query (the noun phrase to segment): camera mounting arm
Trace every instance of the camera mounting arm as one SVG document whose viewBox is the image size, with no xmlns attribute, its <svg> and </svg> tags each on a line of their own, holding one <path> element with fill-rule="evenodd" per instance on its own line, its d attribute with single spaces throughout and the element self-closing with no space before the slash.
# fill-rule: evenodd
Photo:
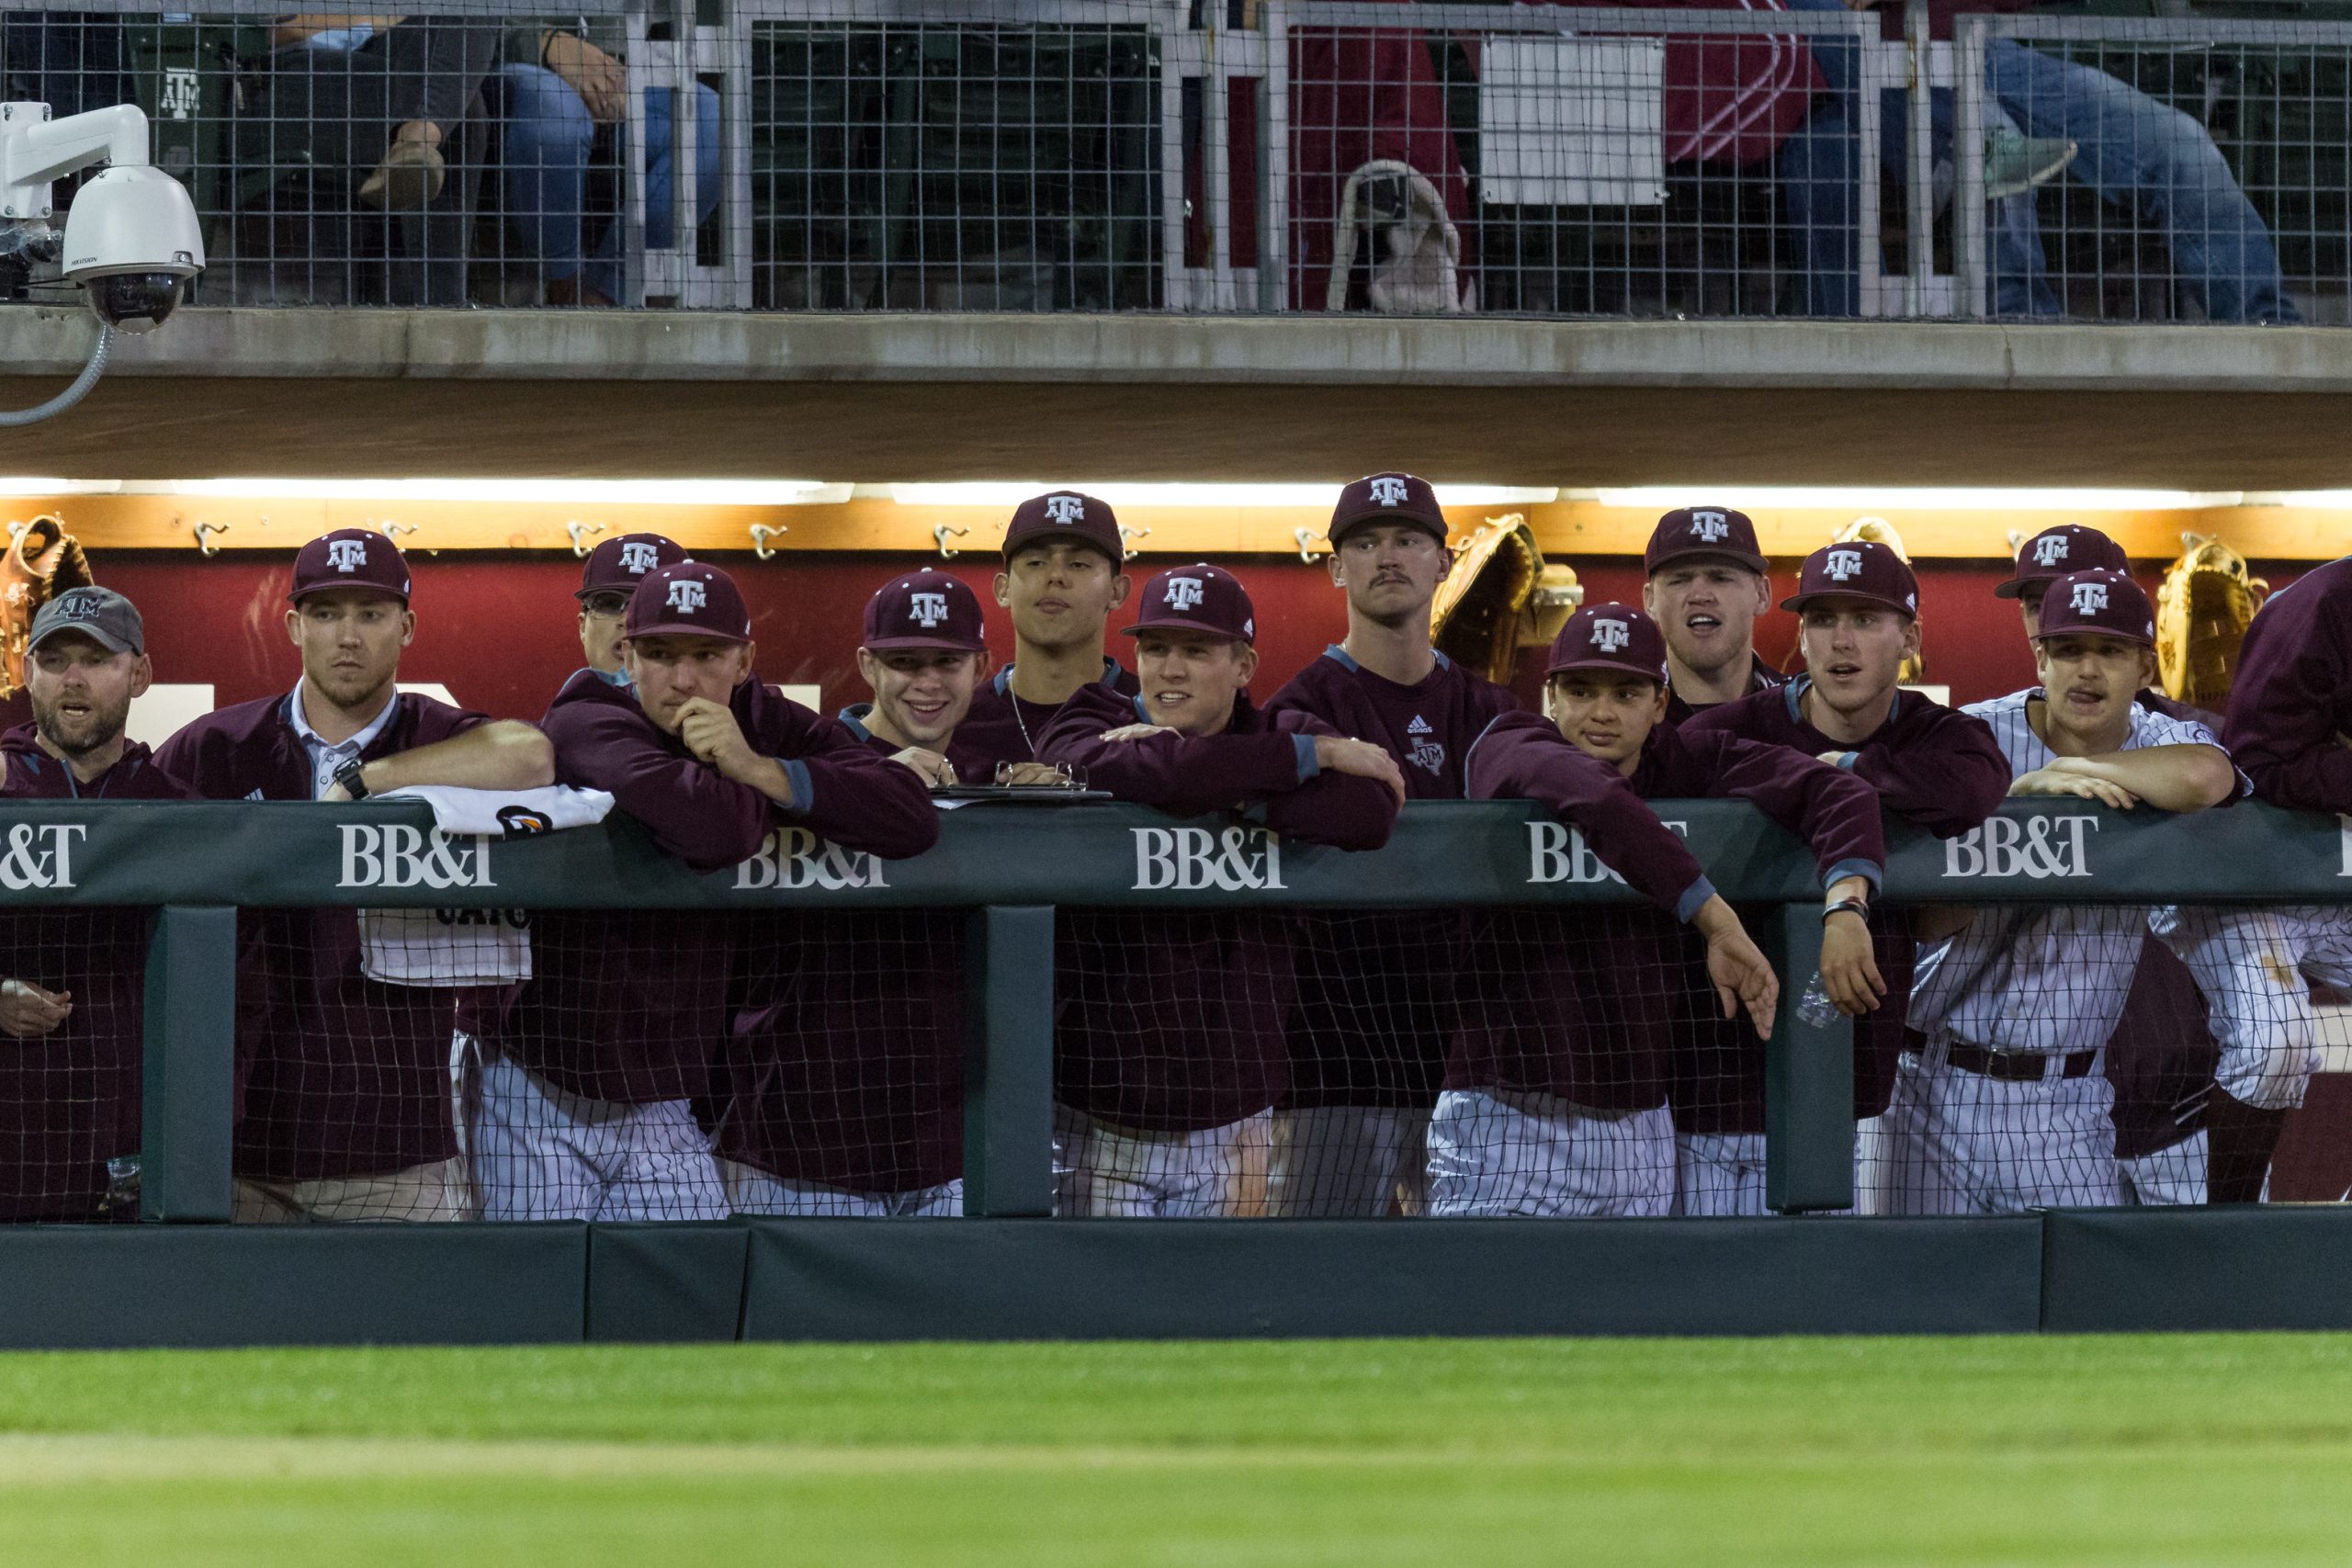
<svg viewBox="0 0 2352 1568">
<path fill-rule="evenodd" d="M 19 102 L 0 104 L 0 220 L 31 220 L 51 217 L 51 182 L 102 160 L 119 167 L 146 165 L 149 162 L 149 126 L 144 113 L 134 105 L 119 105 L 51 120 L 46 104 Z"/>
</svg>

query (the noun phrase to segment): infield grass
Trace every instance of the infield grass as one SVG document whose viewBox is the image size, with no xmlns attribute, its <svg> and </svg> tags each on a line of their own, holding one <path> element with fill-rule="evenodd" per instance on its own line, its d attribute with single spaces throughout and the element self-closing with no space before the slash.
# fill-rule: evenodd
<svg viewBox="0 0 2352 1568">
<path fill-rule="evenodd" d="M 2113 1564 L 2344 1562 L 2352 1559 L 2352 1337 L 2325 1335 L 1962 1339 L 1555 1340 L 51 1354 L 0 1357 L 0 1563 L 163 1565 L 750 1564 L 1408 1564 L 1459 1568 L 1541 1563 Z"/>
</svg>

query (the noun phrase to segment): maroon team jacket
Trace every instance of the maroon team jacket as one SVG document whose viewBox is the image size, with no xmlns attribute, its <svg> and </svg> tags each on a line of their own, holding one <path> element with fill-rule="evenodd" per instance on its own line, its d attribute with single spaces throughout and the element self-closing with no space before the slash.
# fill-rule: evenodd
<svg viewBox="0 0 2352 1568">
<path fill-rule="evenodd" d="M 1138 914 L 1069 910 L 1057 930 L 1056 1096 L 1060 1102 L 1102 1122 L 1148 1132 L 1191 1132 L 1228 1124 L 1270 1108 L 1284 1086 L 1285 1028 L 1295 996 L 1291 921 L 1280 914 L 1227 910 Z M 1163 734 L 1126 742 L 1102 742 L 1101 732 L 1146 720 L 1136 700 L 1091 687 L 1067 703 L 1039 743 L 1040 759 L 1081 767 L 1091 786 L 1182 817 L 1249 807 L 1249 817 L 1283 838 L 1359 851 L 1385 843 L 1396 816 L 1396 797 L 1379 782 L 1317 770 L 1312 737 L 1329 731 L 1310 715 L 1261 713 L 1241 695 L 1227 730 L 1207 738 Z"/>
<path fill-rule="evenodd" d="M 2251 624 L 2241 648 L 2231 692 L 2223 742 L 2261 798 L 2292 809 L 2352 814 L 2352 556 L 2316 568 L 2269 598 Z"/>
<path fill-rule="evenodd" d="M 917 775 L 876 756 L 835 722 L 784 698 L 754 678 L 737 685 L 729 705 L 753 750 L 784 762 L 800 807 L 789 810 L 702 762 L 645 716 L 634 694 L 582 671 L 566 682 L 544 719 L 560 784 L 611 792 L 619 809 L 647 828 L 660 847 L 700 872 L 723 869 L 756 855 L 773 828 L 801 825 L 844 849 L 899 859 L 929 849 L 939 834 L 936 814 Z M 711 1062 L 729 1027 L 729 987 L 737 946 L 738 917 L 714 912 L 616 908 L 594 911 L 543 911 L 534 922 L 534 976 L 502 1015 L 481 1027 L 486 1043 L 564 1091 L 609 1102 L 639 1104 L 707 1097 Z"/>
<path fill-rule="evenodd" d="M 1450 1088 L 1538 1089 L 1594 1109 L 1640 1110 L 1666 1102 L 1678 1055 L 1676 1040 L 1696 1017 L 1718 1016 L 1694 934 L 1679 927 L 1713 892 L 1680 842 L 1641 801 L 1724 796 L 1747 800 L 1813 847 L 1825 885 L 1858 873 L 1876 886 L 1884 863 L 1883 837 L 1873 793 L 1845 773 L 1785 750 L 1719 733 L 1688 737 L 1663 724 L 1653 730 L 1630 780 L 1578 750 L 1537 715 L 1513 715 L 1498 722 L 1472 752 L 1469 781 L 1480 795 L 1535 799 L 1580 829 L 1592 851 L 1657 908 L 1494 911 L 1481 918 L 1447 1082 Z"/>
<path fill-rule="evenodd" d="M 964 1098 L 964 912 L 956 910 L 786 910 L 741 919 L 740 991 L 711 1093 L 718 1153 L 779 1177 L 869 1193 L 901 1193 L 942 1185 L 962 1175 Z M 896 750 L 842 714 L 842 719 L 878 758 L 886 760 Z"/>
<path fill-rule="evenodd" d="M 1911 692 L 1899 692 L 1886 721 L 1857 748 L 1836 743 L 1804 717 L 1803 699 L 1811 679 L 1801 674 L 1784 685 L 1703 710 L 1679 727 L 1686 737 L 1716 732 L 1791 749 L 1809 756 L 1843 751 L 1848 771 L 1875 789 L 1883 807 L 1942 839 L 1978 828 L 2006 796 L 2011 779 L 2010 766 L 1985 723 Z M 1764 1047 L 1743 1022 L 1718 1021 L 1701 1031 L 1698 1050 L 1680 1060 L 1693 1076 L 1677 1085 L 1673 1097 L 1678 1124 L 1684 1133 L 1762 1133 Z M 1916 953 L 1906 912 L 1894 909 L 1872 914 L 1873 952 L 1888 993 L 1879 1008 L 1855 1021 L 1855 1115 L 1862 1120 L 1884 1111 L 1901 1051 Z"/>
<path fill-rule="evenodd" d="M 1306 913 L 1298 919 L 1297 1000 L 1290 1024 L 1290 1087 L 1282 1102 L 1286 1110 L 1350 1105 L 1429 1109 L 1435 1103 L 1454 1025 L 1454 988 L 1469 934 L 1467 918 L 1457 913 L 1353 910 Z M 1337 645 L 1306 665 L 1265 705 L 1268 714 L 1308 713 L 1340 733 L 1381 744 L 1397 760 L 1412 800 L 1464 799 L 1461 761 L 1497 716 L 1519 706 L 1513 694 L 1438 654 L 1430 675 L 1408 686 L 1366 671 Z"/>
<path fill-rule="evenodd" d="M 1060 710 L 1051 705 L 1031 703 L 1014 696 L 1012 688 L 1013 665 L 1002 666 L 977 690 L 966 718 L 953 738 L 959 757 L 972 759 L 974 770 L 967 773 L 964 761 L 957 761 L 958 772 L 967 784 L 992 784 L 994 767 L 1001 762 L 1025 762 L 1043 760 L 1042 745 L 1046 729 Z M 1132 698 L 1140 691 L 1136 675 L 1106 656 L 1101 679 L 1081 689 L 1081 694 L 1100 693 Z"/>
<path fill-rule="evenodd" d="M 72 996 L 72 1014 L 49 1035 L 21 1040 L 0 1036 L 0 1220 L 89 1221 L 107 1189 L 107 1159 L 137 1154 L 141 1146 L 141 1086 L 143 1052 L 142 997 L 147 912 L 137 908 L 74 908 L 0 911 L 0 972 Z M 86 784 L 39 747 L 28 724 L 0 737 L 6 773 L 0 796 L 10 799 L 171 800 L 188 798 L 188 793 L 153 765 L 148 747 L 130 742 L 115 766 Z"/>
<path fill-rule="evenodd" d="M 449 1082 L 450 1044 L 460 1010 L 476 994 L 467 989 L 390 986 L 362 976 L 356 910 L 244 910 L 240 917 L 239 1023 L 240 1108 L 233 1168 L 240 1175 L 277 1181 L 376 1176 L 457 1156 Z M 290 722 L 291 693 L 218 710 L 182 728 L 155 755 L 155 765 L 204 799 L 313 800 L 311 761 Z M 390 721 L 361 754 L 368 761 L 454 738 L 487 721 L 485 715 L 403 693 Z"/>
</svg>

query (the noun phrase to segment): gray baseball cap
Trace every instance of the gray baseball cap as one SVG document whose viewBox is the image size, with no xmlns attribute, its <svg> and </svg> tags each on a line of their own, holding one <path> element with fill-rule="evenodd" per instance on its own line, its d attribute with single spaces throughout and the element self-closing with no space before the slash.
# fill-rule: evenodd
<svg viewBox="0 0 2352 1568">
<path fill-rule="evenodd" d="M 143 653 L 143 620 L 135 606 L 124 595 L 104 587 L 87 586 L 72 589 L 49 600 L 35 615 L 27 646 L 28 654 L 54 632 L 80 631 L 113 652 Z"/>
</svg>

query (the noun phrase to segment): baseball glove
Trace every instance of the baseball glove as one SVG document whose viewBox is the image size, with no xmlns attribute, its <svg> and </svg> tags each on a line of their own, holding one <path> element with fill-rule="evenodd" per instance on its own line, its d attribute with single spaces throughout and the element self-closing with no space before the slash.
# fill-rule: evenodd
<svg viewBox="0 0 2352 1568">
<path fill-rule="evenodd" d="M 79 542 L 64 530 L 61 517 L 43 514 L 17 529 L 4 558 L 0 556 L 0 699 L 12 695 L 25 684 L 24 661 L 32 622 L 41 605 L 56 593 L 95 581 Z"/>
<path fill-rule="evenodd" d="M 2241 645 L 2248 625 L 2269 591 L 2267 581 L 2250 577 L 2245 559 L 2216 539 L 2194 534 L 2183 534 L 2184 554 L 2169 567 L 2156 594 L 2156 649 L 2162 684 L 2167 695 L 2198 707 L 2218 712 L 2226 705 Z"/>
<path fill-rule="evenodd" d="M 1583 596 L 1570 568 L 1545 566 L 1532 530 L 1522 514 L 1512 513 L 1484 523 L 1458 550 L 1452 570 L 1437 589 L 1432 610 L 1432 642 L 1450 659 L 1498 682 L 1510 682 L 1520 645 L 1549 640 Z"/>
<path fill-rule="evenodd" d="M 1872 542 L 1883 545 L 1907 564 L 1911 558 L 1898 531 L 1887 520 L 1875 516 L 1862 516 L 1855 519 L 1838 529 L 1830 543 Z M 1921 655 L 1905 659 L 1898 672 L 1898 682 L 1908 684 L 1919 682 L 1925 676 L 1924 650 Z"/>
</svg>

